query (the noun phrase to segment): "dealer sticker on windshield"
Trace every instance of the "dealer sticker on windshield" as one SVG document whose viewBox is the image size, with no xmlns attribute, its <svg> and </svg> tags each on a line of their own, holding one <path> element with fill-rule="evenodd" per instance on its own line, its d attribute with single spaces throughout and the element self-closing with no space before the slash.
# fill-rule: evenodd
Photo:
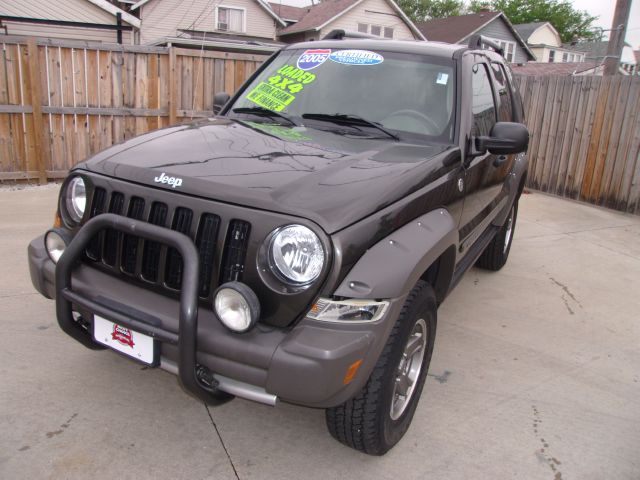
<svg viewBox="0 0 640 480">
<path fill-rule="evenodd" d="M 332 51 L 331 49 L 310 49 L 301 54 L 297 61 L 297 67 L 302 70 L 307 71 L 315 68 L 323 64 L 329 57 Z"/>
<path fill-rule="evenodd" d="M 351 50 L 345 50 L 335 51 L 328 57 L 334 62 L 347 65 L 363 65 L 368 66 L 380 64 L 384 61 L 384 57 L 381 55 L 375 52 L 364 50 L 349 49 Z"/>
</svg>

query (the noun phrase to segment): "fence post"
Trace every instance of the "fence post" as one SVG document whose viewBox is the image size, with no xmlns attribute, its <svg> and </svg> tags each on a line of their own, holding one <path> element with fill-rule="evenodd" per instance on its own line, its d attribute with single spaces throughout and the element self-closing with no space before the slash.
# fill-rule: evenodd
<svg viewBox="0 0 640 480">
<path fill-rule="evenodd" d="M 177 122 L 177 67 L 175 47 L 171 46 L 169 48 L 169 124 L 174 126 Z"/>
<path fill-rule="evenodd" d="M 35 37 L 30 37 L 27 43 L 29 63 L 29 76 L 31 88 L 31 93 L 30 98 L 32 107 L 35 153 L 39 176 L 39 183 L 43 184 L 47 183 L 47 174 L 46 170 L 48 149 L 44 149 L 44 126 L 42 112 L 42 96 L 40 78 L 41 73 L 38 58 L 38 47 Z"/>
</svg>

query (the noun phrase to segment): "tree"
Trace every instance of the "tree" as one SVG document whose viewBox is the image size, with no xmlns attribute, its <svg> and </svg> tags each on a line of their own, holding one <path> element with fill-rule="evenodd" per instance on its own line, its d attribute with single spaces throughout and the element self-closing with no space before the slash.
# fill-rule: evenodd
<svg viewBox="0 0 640 480">
<path fill-rule="evenodd" d="M 398 4 L 403 11 L 414 21 L 418 22 L 435 18 L 442 18 L 464 14 L 464 4 L 462 0 L 399 0 Z"/>
<path fill-rule="evenodd" d="M 569 0 L 472 0 L 469 8 L 473 13 L 487 7 L 492 11 L 502 11 L 513 24 L 537 22 L 550 22 L 558 32 L 563 42 L 594 38 L 592 24 L 598 17 L 591 16 L 585 11 L 575 10 Z"/>
</svg>

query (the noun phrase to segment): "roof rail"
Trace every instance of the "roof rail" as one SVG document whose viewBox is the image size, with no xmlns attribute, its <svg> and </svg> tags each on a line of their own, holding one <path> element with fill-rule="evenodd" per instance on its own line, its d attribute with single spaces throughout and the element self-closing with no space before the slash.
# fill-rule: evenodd
<svg viewBox="0 0 640 480">
<path fill-rule="evenodd" d="M 469 39 L 468 46 L 471 49 L 481 49 L 484 47 L 489 47 L 493 49 L 502 56 L 504 56 L 504 50 L 498 43 L 493 40 L 481 35 L 474 35 Z"/>
<path fill-rule="evenodd" d="M 343 29 L 334 29 L 322 38 L 322 40 L 341 40 L 345 38 L 350 38 L 373 39 L 383 39 L 380 37 L 376 36 L 359 32 L 352 31 L 348 31 Z"/>
</svg>

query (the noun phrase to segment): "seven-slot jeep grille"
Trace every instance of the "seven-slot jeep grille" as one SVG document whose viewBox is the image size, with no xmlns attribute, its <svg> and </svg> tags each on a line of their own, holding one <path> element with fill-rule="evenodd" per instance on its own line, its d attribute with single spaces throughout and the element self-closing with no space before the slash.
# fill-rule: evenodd
<svg viewBox="0 0 640 480">
<path fill-rule="evenodd" d="M 171 206 L 158 200 L 134 196 L 127 197 L 118 191 L 109 192 L 101 187 L 95 187 L 89 212 L 91 217 L 107 212 L 147 222 L 183 233 L 192 239 L 199 254 L 200 264 L 199 296 L 206 299 L 218 285 L 230 281 L 242 280 L 251 227 L 248 222 L 236 219 L 223 219 L 214 212 L 197 212 L 182 206 Z M 95 237 L 85 252 L 88 260 L 112 272 L 140 280 L 148 285 L 176 291 L 181 289 L 183 266 L 182 257 L 176 250 L 154 241 L 144 240 L 134 235 L 124 234 L 108 229 Z"/>
</svg>

